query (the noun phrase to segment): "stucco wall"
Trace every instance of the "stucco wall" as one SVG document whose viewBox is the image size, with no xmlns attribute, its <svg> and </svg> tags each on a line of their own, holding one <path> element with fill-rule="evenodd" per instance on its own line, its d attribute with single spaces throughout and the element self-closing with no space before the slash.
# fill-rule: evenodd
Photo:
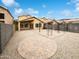
<svg viewBox="0 0 79 59">
<path fill-rule="evenodd" d="M 29 21 L 29 20 L 34 20 L 30 23 L 33 24 L 33 29 L 39 29 L 39 27 L 36 27 L 36 22 L 38 24 L 41 23 L 41 26 L 40 29 L 43 29 L 44 23 L 40 21 L 39 19 L 36 18 L 31 16 L 20 16 L 18 18 L 20 22 L 24 20 L 28 20 Z M 27 27 L 29 28 L 30 26 Z M 30 24 L 29 24 L 30 25 Z"/>
<path fill-rule="evenodd" d="M 0 19 L 0 20 L 4 20 L 5 22 L 5 24 L 13 24 L 13 18 L 9 13 L 8 11 L 2 8 L 0 8 L 0 13 L 4 13 L 5 14 L 5 18 L 4 16 L 5 19 Z"/>
<path fill-rule="evenodd" d="M 69 24 L 68 27 L 68 31 L 74 32 L 78 32 L 79 34 L 79 23 L 71 23 L 73 24 Z"/>
<path fill-rule="evenodd" d="M 36 23 L 39 23 L 37 24 L 41 23 L 41 25 L 40 29 L 43 29 L 43 25 L 45 24 L 40 21 L 36 19 L 34 19 L 34 29 L 39 29 L 39 27 L 36 27 Z"/>
</svg>

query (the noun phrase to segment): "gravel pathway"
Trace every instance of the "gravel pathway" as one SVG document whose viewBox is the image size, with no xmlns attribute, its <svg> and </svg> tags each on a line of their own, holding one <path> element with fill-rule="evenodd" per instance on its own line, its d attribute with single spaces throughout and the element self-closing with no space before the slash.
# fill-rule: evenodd
<svg viewBox="0 0 79 59">
<path fill-rule="evenodd" d="M 56 31 L 52 31 L 52 35 L 50 30 L 49 35 L 48 37 L 48 32 L 45 30 L 44 30 L 39 33 L 37 29 L 37 31 L 33 30 L 26 30 L 28 31 L 24 31 L 16 32 L 12 38 L 8 43 L 5 48 L 2 54 L 2 56 L 9 56 L 10 59 L 23 59 L 19 54 L 17 51 L 18 44 L 22 41 L 27 37 L 30 37 L 30 39 L 32 35 L 35 39 L 34 35 L 35 37 L 35 35 L 42 36 L 51 40 L 55 40 L 57 44 L 57 50 L 55 54 L 48 59 L 79 59 L 79 33 L 64 32 L 62 31 L 58 32 Z M 7 59 L 9 58 L 4 58 Z"/>
</svg>

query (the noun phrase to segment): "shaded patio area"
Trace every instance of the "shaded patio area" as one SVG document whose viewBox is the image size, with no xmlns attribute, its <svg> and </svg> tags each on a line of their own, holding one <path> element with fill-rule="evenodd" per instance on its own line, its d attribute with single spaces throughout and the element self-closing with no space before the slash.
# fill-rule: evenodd
<svg viewBox="0 0 79 59">
<path fill-rule="evenodd" d="M 23 20 L 25 21 L 20 21 L 20 30 L 28 30 L 33 29 L 34 24 L 33 26 L 33 20 Z"/>
</svg>

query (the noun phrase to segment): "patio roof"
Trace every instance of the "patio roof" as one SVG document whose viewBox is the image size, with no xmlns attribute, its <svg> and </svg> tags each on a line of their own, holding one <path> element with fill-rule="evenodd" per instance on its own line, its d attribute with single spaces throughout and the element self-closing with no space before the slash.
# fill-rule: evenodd
<svg viewBox="0 0 79 59">
<path fill-rule="evenodd" d="M 34 21 L 31 19 L 23 19 L 25 20 L 21 20 L 20 22 L 27 21 Z"/>
<path fill-rule="evenodd" d="M 59 24 L 58 23 L 56 20 L 52 20 L 51 23 L 55 24 Z"/>
<path fill-rule="evenodd" d="M 53 21 L 48 19 L 44 17 L 39 20 L 43 21 L 41 22 L 48 23 Z"/>
<path fill-rule="evenodd" d="M 36 19 L 42 22 L 43 24 L 44 22 L 39 19 L 35 17 L 30 17 L 22 20 L 20 20 L 20 22 L 25 21 L 34 21 L 32 20 Z"/>
<path fill-rule="evenodd" d="M 56 22 L 60 23 L 63 23 L 63 20 L 59 20 Z"/>
<path fill-rule="evenodd" d="M 79 23 L 79 19 L 72 19 L 68 20 L 64 20 L 65 23 L 75 23 L 73 22 L 78 23 Z"/>
<path fill-rule="evenodd" d="M 79 24 L 79 18 L 72 18 L 68 19 L 61 19 L 61 21 L 64 21 L 66 23 L 72 23 L 70 22 L 74 23 L 72 22 L 78 22 Z"/>
</svg>

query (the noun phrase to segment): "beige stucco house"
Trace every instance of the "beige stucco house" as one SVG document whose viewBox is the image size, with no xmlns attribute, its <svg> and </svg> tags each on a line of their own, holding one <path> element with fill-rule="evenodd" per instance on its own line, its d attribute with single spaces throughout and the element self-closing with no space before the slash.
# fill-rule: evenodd
<svg viewBox="0 0 79 59">
<path fill-rule="evenodd" d="M 11 24 L 13 24 L 13 17 L 7 8 L 6 8 L 2 6 L 0 6 L 0 23 Z"/>
<path fill-rule="evenodd" d="M 73 18 L 66 20 L 65 18 L 64 21 L 66 25 L 67 31 L 79 32 L 79 18 Z"/>
<path fill-rule="evenodd" d="M 18 22 L 18 30 L 22 30 L 31 29 L 43 29 L 43 25 L 44 23 L 39 19 L 35 17 L 33 17 L 29 15 L 22 15 L 24 16 L 19 16 L 18 19 L 19 19 Z"/>
<path fill-rule="evenodd" d="M 39 19 L 44 23 L 43 25 L 43 29 L 47 29 L 51 24 L 52 26 L 52 20 L 48 19 L 44 17 Z"/>
</svg>

